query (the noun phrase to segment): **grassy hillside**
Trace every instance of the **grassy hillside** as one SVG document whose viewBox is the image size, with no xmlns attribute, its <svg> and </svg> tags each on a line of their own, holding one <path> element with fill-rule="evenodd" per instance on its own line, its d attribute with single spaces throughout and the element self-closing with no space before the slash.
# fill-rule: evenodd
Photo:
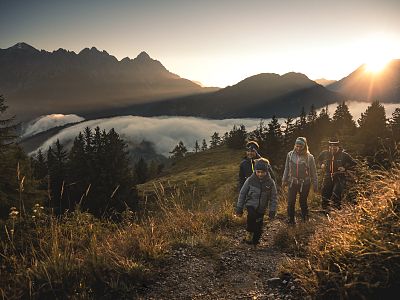
<svg viewBox="0 0 400 300">
<path fill-rule="evenodd" d="M 245 220 L 233 217 L 233 207 L 237 197 L 237 171 L 244 152 L 221 147 L 190 155 L 175 162 L 158 178 L 137 187 L 143 196 L 142 207 L 145 211 L 139 215 L 131 211 L 125 211 L 121 223 L 95 219 L 89 214 L 78 210 L 57 218 L 38 205 L 27 210 L 27 215 L 23 217 L 14 208 L 10 214 L 10 218 L 1 224 L 0 261 L 0 297 L 5 298 L 64 298 L 69 297 L 95 299 L 100 298 L 141 298 L 143 286 L 160 279 L 158 274 L 172 250 L 182 247 L 188 248 L 196 253 L 196 260 L 209 259 L 226 250 L 241 254 L 245 250 L 238 248 L 238 236 L 234 234 L 243 229 Z M 281 267 L 282 273 L 289 273 L 298 278 L 304 295 L 310 295 L 321 298 L 359 298 L 376 296 L 387 291 L 395 291 L 399 283 L 399 184 L 400 180 L 398 168 L 390 172 L 373 173 L 367 169 L 363 169 L 353 190 L 357 192 L 357 205 L 349 204 L 340 213 L 332 213 L 328 219 L 316 211 L 312 211 L 310 222 L 291 228 L 284 225 L 286 213 L 285 192 L 279 198 L 278 222 L 268 224 L 270 233 L 275 232 L 273 248 L 277 255 L 261 249 L 263 255 L 272 255 L 276 262 L 283 254 L 288 258 Z M 319 205 L 319 194 L 310 193 L 310 209 L 315 210 Z"/>
</svg>

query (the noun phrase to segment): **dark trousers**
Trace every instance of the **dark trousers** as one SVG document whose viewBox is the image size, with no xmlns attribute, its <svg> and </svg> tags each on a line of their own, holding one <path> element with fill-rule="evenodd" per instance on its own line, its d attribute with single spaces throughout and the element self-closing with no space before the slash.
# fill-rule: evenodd
<svg viewBox="0 0 400 300">
<path fill-rule="evenodd" d="M 249 232 L 253 233 L 253 241 L 252 239 L 253 244 L 258 244 L 261 237 L 263 225 L 263 222 L 264 214 L 257 212 L 255 208 L 248 205 L 247 210 L 247 225 L 246 230 Z"/>
<path fill-rule="evenodd" d="M 304 183 L 302 184 L 293 182 L 293 183 L 289 185 L 288 194 L 288 204 L 287 209 L 289 221 L 291 223 L 295 223 L 295 206 L 297 195 L 298 193 L 299 195 L 299 199 L 301 210 L 302 218 L 304 221 L 308 219 L 308 209 L 307 200 L 310 188 L 310 183 Z"/>
<path fill-rule="evenodd" d="M 325 177 L 323 183 L 321 194 L 322 194 L 322 208 L 325 210 L 329 208 L 330 203 L 331 201 L 333 206 L 337 209 L 341 209 L 341 204 L 342 194 L 345 187 L 345 179 L 339 176 L 337 176 L 332 178 L 330 177 Z"/>
</svg>

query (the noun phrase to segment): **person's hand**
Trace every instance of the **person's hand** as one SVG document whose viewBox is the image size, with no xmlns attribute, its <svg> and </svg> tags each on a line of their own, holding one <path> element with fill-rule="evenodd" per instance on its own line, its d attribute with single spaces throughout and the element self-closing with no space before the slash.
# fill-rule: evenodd
<svg viewBox="0 0 400 300">
<path fill-rule="evenodd" d="M 325 169 L 325 164 L 321 164 L 321 169 Z"/>
<path fill-rule="evenodd" d="M 342 167 L 338 167 L 338 171 L 340 172 L 344 172 L 345 170 L 345 168 L 341 166 Z"/>
</svg>

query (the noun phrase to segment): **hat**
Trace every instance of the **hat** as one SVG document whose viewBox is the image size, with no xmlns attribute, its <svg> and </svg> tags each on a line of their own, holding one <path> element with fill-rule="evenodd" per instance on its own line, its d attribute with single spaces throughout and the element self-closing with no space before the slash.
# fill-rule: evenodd
<svg viewBox="0 0 400 300">
<path fill-rule="evenodd" d="M 339 145 L 339 141 L 336 137 L 332 137 L 332 139 L 331 137 L 328 143 L 329 143 L 329 146 L 337 146 Z"/>
<path fill-rule="evenodd" d="M 255 141 L 249 141 L 248 143 L 247 141 L 246 148 L 249 150 L 253 150 L 257 151 L 259 148 L 259 144 Z"/>
<path fill-rule="evenodd" d="M 306 144 L 306 138 L 304 137 L 298 137 L 295 142 L 295 144 L 299 144 L 305 146 Z"/>
<path fill-rule="evenodd" d="M 258 159 L 255 164 L 255 165 L 254 169 L 257 170 L 262 170 L 266 172 L 268 169 L 268 165 L 267 161 L 266 161 L 262 159 Z"/>
</svg>

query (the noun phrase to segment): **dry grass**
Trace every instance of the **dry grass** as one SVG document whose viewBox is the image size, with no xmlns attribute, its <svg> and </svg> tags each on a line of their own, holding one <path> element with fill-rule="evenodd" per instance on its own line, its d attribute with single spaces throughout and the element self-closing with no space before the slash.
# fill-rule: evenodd
<svg viewBox="0 0 400 300">
<path fill-rule="evenodd" d="M 388 299 L 399 293 L 400 274 L 400 169 L 398 166 L 390 171 L 384 172 L 373 172 L 364 167 L 360 172 L 360 179 L 355 186 L 357 193 L 357 205 L 348 205 L 340 211 L 332 213 L 317 229 L 315 233 L 311 238 L 308 246 L 306 258 L 288 259 L 282 269 L 290 272 L 302 280 L 302 285 L 306 293 L 322 299 Z"/>
<path fill-rule="evenodd" d="M 115 297 L 120 298 L 135 297 L 136 287 L 154 278 L 156 267 L 175 246 L 197 247 L 206 254 L 225 247 L 226 242 L 220 233 L 225 227 L 235 225 L 239 222 L 233 218 L 232 198 L 236 197 L 234 183 L 222 184 L 223 179 L 232 167 L 220 168 L 215 182 L 208 186 L 199 187 L 194 183 L 182 182 L 166 186 L 159 182 L 155 181 L 152 188 L 155 201 L 151 208 L 139 217 L 130 211 L 126 211 L 120 223 L 96 219 L 92 215 L 78 211 L 66 214 L 58 218 L 37 207 L 23 215 L 15 213 L 2 225 L 0 249 L 0 297 L 7 299 L 22 298 L 82 298 Z M 205 193 L 214 189 L 214 194 Z"/>
</svg>

